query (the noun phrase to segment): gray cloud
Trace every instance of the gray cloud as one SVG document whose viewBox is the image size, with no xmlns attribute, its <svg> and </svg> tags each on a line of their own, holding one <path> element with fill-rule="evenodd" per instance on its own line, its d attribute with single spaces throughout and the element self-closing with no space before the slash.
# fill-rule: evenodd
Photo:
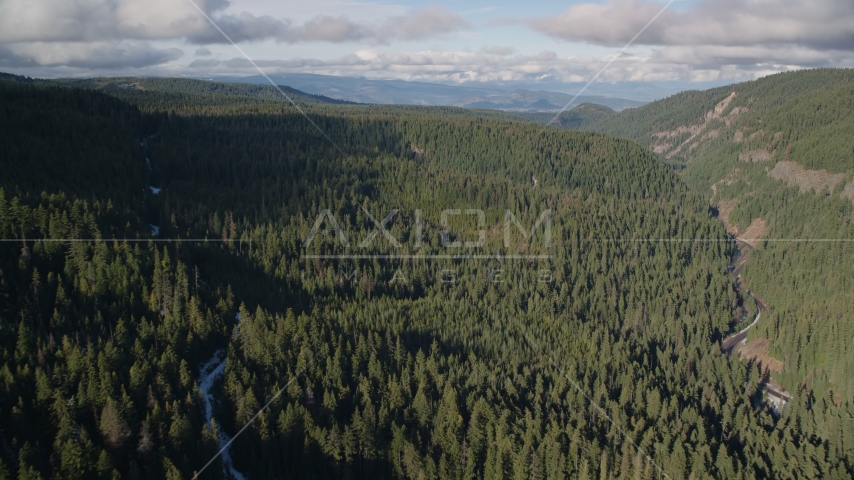
<svg viewBox="0 0 854 480">
<path fill-rule="evenodd" d="M 108 69 L 141 68 L 163 64 L 181 57 L 183 53 L 180 49 L 174 48 L 163 49 L 154 47 L 147 42 L 130 41 L 126 42 L 32 42 L 9 45 L 2 49 L 7 53 L 0 53 L 0 64 L 7 67 L 60 66 L 83 69 Z"/>
<path fill-rule="evenodd" d="M 0 4 L 0 42 L 76 42 L 117 40 L 121 39 L 154 40 L 186 39 L 195 44 L 227 43 L 220 33 L 208 23 L 189 2 L 170 0 L 90 0 L 59 2 L 52 0 L 3 0 Z M 343 16 L 319 16 L 301 25 L 295 25 L 289 20 L 247 13 L 227 14 L 222 12 L 230 4 L 225 0 L 194 0 L 235 41 L 256 41 L 272 39 L 280 42 L 293 43 L 308 41 L 341 42 L 359 40 L 375 43 L 388 43 L 394 40 L 419 40 L 471 27 L 464 19 L 436 4 L 401 16 L 392 17 L 376 23 L 356 23 Z"/>
<path fill-rule="evenodd" d="M 637 44 L 664 46 L 765 46 L 796 45 L 819 49 L 854 50 L 854 2 L 835 0 L 814 0 L 807 2 L 784 0 L 704 0 L 696 6 L 685 11 L 667 10 L 636 40 Z M 576 4 L 555 17 L 507 21 L 525 23 L 535 30 L 556 38 L 571 41 L 583 41 L 602 45 L 619 46 L 628 42 L 664 6 L 655 2 L 640 0 L 610 0 L 603 4 Z"/>
<path fill-rule="evenodd" d="M 140 40 L 150 40 L 180 38 L 206 31 L 209 27 L 207 22 L 189 2 L 169 0 L 84 0 L 59 2 L 52 0 L 3 0 L 0 4 L 0 42 L 79 42 L 135 39 Z M 224 0 L 194 0 L 202 9 L 210 13 L 220 11 L 228 5 Z"/>
<path fill-rule="evenodd" d="M 757 72 L 770 72 L 796 68 L 827 66 L 851 66 L 854 61 L 854 1 L 816 0 L 805 2 L 786 0 L 700 0 L 699 4 L 680 10 L 673 8 L 664 11 L 635 41 L 635 45 L 651 47 L 651 53 L 638 61 L 632 75 L 642 74 L 649 78 L 657 78 L 656 71 L 665 72 L 669 70 L 683 76 L 713 76 L 715 71 L 725 76 L 740 71 L 743 78 L 755 76 Z M 522 24 L 551 37 L 574 42 L 582 42 L 618 48 L 626 44 L 662 9 L 663 4 L 650 0 L 608 0 L 602 4 L 586 3 L 573 5 L 560 14 L 549 18 L 505 19 L 503 23 Z"/>
<path fill-rule="evenodd" d="M 0 42 L 6 45 L 0 55 L 0 62 L 8 67 L 27 66 L 61 66 L 75 68 L 138 68 L 171 62 L 183 55 L 179 49 L 157 49 L 148 42 L 183 40 L 199 45 L 228 42 L 190 3 L 182 0 L 82 0 L 58 2 L 54 0 L 1 0 L 0 5 Z M 318 16 L 301 25 L 295 25 L 289 20 L 243 13 L 235 14 L 223 13 L 229 5 L 228 0 L 193 0 L 236 42 L 271 40 L 287 43 L 312 41 L 333 42 L 362 41 L 377 44 L 387 44 L 395 40 L 419 40 L 470 27 L 462 18 L 440 6 L 433 6 L 373 23 L 356 23 L 345 17 Z M 195 56 L 211 56 L 210 50 L 198 48 Z M 194 63 L 190 66 L 199 67 L 204 63 Z"/>
<path fill-rule="evenodd" d="M 307 41 L 335 42 L 364 41 L 380 44 L 387 44 L 394 40 L 420 40 L 469 28 L 472 26 L 459 16 L 438 5 L 434 5 L 407 15 L 391 17 L 377 24 L 355 23 L 344 16 L 318 15 L 302 25 L 295 26 L 288 20 L 278 20 L 268 16 L 256 17 L 247 13 L 239 15 L 221 15 L 216 20 L 219 26 L 235 41 L 270 39 L 286 43 L 295 43 Z M 190 40 L 196 43 L 222 43 L 227 42 L 218 31 L 211 30 L 190 36 Z"/>
<path fill-rule="evenodd" d="M 221 60 L 209 58 L 203 59 L 195 59 L 189 64 L 189 68 L 194 69 L 196 68 L 201 69 L 205 69 L 214 68 L 219 66 L 223 63 Z"/>
<path fill-rule="evenodd" d="M 805 67 L 854 65 L 854 3 L 850 0 L 816 0 L 805 4 L 790 0 L 704 0 L 682 10 L 668 9 L 636 42 L 647 47 L 633 48 L 606 69 L 601 81 L 661 80 L 706 81 L 746 79 L 773 72 Z M 227 42 L 186 0 L 0 0 L 0 65 L 35 72 L 41 67 L 103 73 L 104 69 L 143 68 L 154 74 L 256 74 L 254 68 L 243 58 L 217 59 L 202 45 Z M 257 59 L 258 64 L 272 72 L 285 71 L 447 82 L 487 82 L 588 81 L 611 57 L 565 57 L 549 51 L 524 55 L 509 46 L 474 46 L 474 53 L 446 51 L 387 53 L 363 50 L 339 58 L 274 60 Z M 382 17 L 372 21 L 355 21 L 343 15 L 320 15 L 298 23 L 288 19 L 233 12 L 227 0 L 193 0 L 237 42 L 271 40 L 282 43 L 321 42 L 384 45 L 397 41 L 416 41 L 456 32 L 473 27 L 456 14 L 436 5 L 400 15 Z M 511 19 L 503 23 L 523 24 L 553 38 L 619 47 L 633 37 L 663 6 L 655 0 L 607 0 L 603 3 L 576 4 L 553 18 Z M 179 63 L 180 50 L 155 47 L 178 40 L 198 46 L 188 65 Z"/>
<path fill-rule="evenodd" d="M 379 30 L 380 35 L 392 38 L 399 38 L 405 40 L 418 40 L 428 38 L 438 34 L 444 34 L 468 28 L 472 26 L 460 17 L 438 5 L 434 5 L 409 15 L 396 17 L 387 21 Z"/>
<path fill-rule="evenodd" d="M 818 50 L 807 47 L 797 46 L 772 46 L 754 45 L 750 46 L 677 46 L 664 48 L 653 53 L 647 61 L 653 63 L 664 65 L 690 65 L 694 68 L 714 68 L 723 65 L 730 65 L 742 67 L 753 65 L 766 65 L 793 66 L 813 68 L 820 67 L 839 67 L 850 66 L 854 60 L 854 52 L 841 50 Z"/>
<path fill-rule="evenodd" d="M 39 66 L 37 62 L 33 58 L 19 55 L 12 51 L 7 46 L 0 45 L 0 66 L 7 68 L 30 68 Z"/>
</svg>

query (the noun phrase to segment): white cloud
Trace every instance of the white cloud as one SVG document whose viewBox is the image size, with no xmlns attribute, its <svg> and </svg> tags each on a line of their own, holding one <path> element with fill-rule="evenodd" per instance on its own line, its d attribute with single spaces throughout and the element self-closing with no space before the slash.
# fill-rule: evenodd
<svg viewBox="0 0 854 480">
<path fill-rule="evenodd" d="M 0 43 L 6 44 L 1 59 L 5 66 L 63 66 L 76 68 L 113 69 L 123 65 L 136 68 L 170 62 L 181 56 L 180 50 L 154 47 L 151 43 L 186 42 L 197 44 L 227 43 L 226 39 L 186 0 L 1 0 L 0 5 Z M 396 40 L 420 40 L 471 27 L 464 19 L 442 7 L 434 5 L 402 15 L 394 15 L 371 23 L 350 21 L 346 16 L 320 15 L 297 26 L 291 20 L 245 12 L 224 13 L 231 6 L 227 0 L 194 0 L 233 40 L 239 42 L 271 40 L 284 43 L 361 41 L 377 44 L 387 44 Z M 198 49 L 196 56 L 209 56 L 211 51 Z"/>
<path fill-rule="evenodd" d="M 207 22 L 189 2 L 169 0 L 70 0 L 59 2 L 51 0 L 4 0 L 0 5 L 0 42 L 44 42 L 93 41 L 127 39 L 142 39 L 147 40 L 171 38 L 182 38 L 199 34 L 209 29 Z M 212 13 L 224 8 L 227 4 L 218 0 L 197 0 L 197 4 L 205 11 Z"/>
<path fill-rule="evenodd" d="M 422 51 L 393 54 L 362 49 L 350 55 L 328 60 L 294 58 L 286 60 L 255 60 L 268 73 L 300 72 L 333 75 L 358 76 L 452 83 L 487 82 L 585 82 L 598 72 L 610 59 L 609 57 L 562 57 L 551 51 L 545 51 L 530 55 L 512 54 L 503 48 L 485 48 L 477 52 Z M 742 79 L 788 69 L 786 62 L 757 64 L 756 59 L 768 53 L 761 49 L 742 49 L 721 51 L 685 49 L 654 52 L 650 55 L 625 55 L 614 62 L 602 75 L 601 81 L 709 81 Z M 191 65 L 199 75 L 218 74 L 257 74 L 253 66 L 241 56 L 221 61 L 195 61 Z M 714 61 L 716 54 L 742 58 L 737 64 L 722 66 Z M 810 52 L 805 51 L 798 54 L 809 58 Z M 847 58 L 845 52 L 840 52 L 840 60 Z"/>
<path fill-rule="evenodd" d="M 823 49 L 854 50 L 854 2 L 835 0 L 815 0 L 804 2 L 788 0 L 704 0 L 694 7 L 683 11 L 668 9 L 636 40 L 637 44 L 668 46 L 708 46 L 799 45 Z M 556 17 L 506 21 L 528 24 L 531 28 L 550 36 L 569 41 L 581 41 L 604 45 L 620 46 L 626 43 L 663 8 L 660 3 L 642 0 L 610 0 L 603 4 L 586 3 L 573 5 Z"/>
<path fill-rule="evenodd" d="M 651 19 L 663 8 L 656 3 L 633 0 L 612 0 L 605 4 L 577 4 L 570 7 L 558 16 L 545 18 L 521 19 L 506 20 L 507 23 L 525 23 L 535 30 L 550 36 L 565 40 L 580 41 L 609 45 L 625 44 Z M 657 28 L 675 14 L 671 11 L 666 11 L 654 24 Z"/>
<path fill-rule="evenodd" d="M 0 5 L 0 42 L 39 42 L 98 41 L 126 39 L 155 40 L 186 39 L 194 43 L 228 43 L 188 1 L 166 0 L 71 0 L 59 2 L 52 0 L 4 0 Z M 319 15 L 301 25 L 295 25 L 291 20 L 247 13 L 223 13 L 230 4 L 225 0 L 195 0 L 196 4 L 217 22 L 220 27 L 235 41 L 254 41 L 270 39 L 288 43 L 311 41 L 341 42 L 359 40 L 377 43 L 388 43 L 394 40 L 420 40 L 471 27 L 465 20 L 441 6 L 435 5 L 403 15 L 389 17 L 375 23 L 355 22 L 344 16 Z"/>
<path fill-rule="evenodd" d="M 581 47 L 591 52 L 615 51 L 631 38 L 662 8 L 661 0 L 606 0 L 573 5 L 557 16 L 506 20 L 476 29 L 463 18 L 438 4 L 410 12 L 402 5 L 344 0 L 315 0 L 287 8 L 260 0 L 238 4 L 223 0 L 193 0 L 237 42 L 258 42 L 250 52 L 268 70 L 450 82 L 486 82 L 587 81 L 606 64 L 610 57 L 566 56 L 581 41 L 601 47 Z M 703 0 L 680 10 L 668 9 L 638 39 L 635 46 L 603 72 L 603 81 L 705 80 L 744 79 L 775 71 L 816 66 L 854 66 L 854 3 L 850 0 Z M 0 0 L 0 66 L 42 72 L 39 68 L 76 69 L 75 74 L 101 74 L 123 68 L 146 68 L 146 73 L 166 75 L 182 74 L 257 73 L 246 61 L 215 45 L 227 42 L 187 0 Z M 506 31 L 518 32 L 520 24 L 549 37 L 577 44 L 547 47 L 561 52 L 526 50 L 536 43 L 500 36 Z M 278 45 L 304 43 L 297 53 L 310 58 L 276 59 L 280 52 L 296 50 Z M 426 47 L 414 42 L 437 38 L 455 41 Z M 196 53 L 183 60 L 178 46 L 191 44 Z M 371 14 L 356 14 L 356 5 L 370 10 Z M 277 16 L 266 15 L 268 5 Z"/>
<path fill-rule="evenodd" d="M 434 5 L 418 11 L 410 15 L 395 17 L 386 22 L 384 26 L 380 28 L 380 34 L 392 38 L 399 38 L 405 40 L 417 40 L 429 38 L 438 34 L 443 34 L 458 30 L 469 28 L 470 24 L 457 15 L 438 5 Z"/>
<path fill-rule="evenodd" d="M 633 43 L 651 53 L 632 66 L 627 64 L 622 70 L 624 79 L 658 79 L 663 75 L 667 77 L 718 79 L 740 74 L 740 78 L 755 77 L 757 72 L 765 73 L 790 69 L 823 66 L 834 67 L 854 65 L 854 1 L 816 0 L 805 2 L 786 0 L 702 0 L 697 4 L 682 10 L 666 9 Z M 649 0 L 607 0 L 603 3 L 582 3 L 573 5 L 557 16 L 522 19 L 504 19 L 500 23 L 523 24 L 538 32 L 557 39 L 620 48 L 633 38 L 663 7 L 662 3 Z M 620 62 L 616 62 L 605 74 L 613 76 L 621 71 Z"/>
</svg>

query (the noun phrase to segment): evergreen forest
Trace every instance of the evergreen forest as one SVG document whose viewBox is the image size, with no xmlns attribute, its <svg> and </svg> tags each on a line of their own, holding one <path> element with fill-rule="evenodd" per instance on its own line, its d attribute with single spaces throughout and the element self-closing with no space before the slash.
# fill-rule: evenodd
<svg viewBox="0 0 854 480">
<path fill-rule="evenodd" d="M 749 335 L 774 335 L 774 355 L 799 352 L 801 358 L 773 375 L 792 395 L 784 409 L 773 408 L 762 389 L 770 375 L 763 365 L 724 353 L 720 346 L 754 305 L 729 270 L 738 247 L 701 180 L 707 167 L 678 172 L 644 141 L 626 134 L 546 128 L 534 118 L 459 108 L 358 105 L 287 90 L 302 111 L 272 88 L 176 79 L 105 79 L 49 81 L 2 75 L 0 90 L 0 478 L 160 479 L 225 478 L 468 479 L 851 478 L 854 474 L 854 393 L 850 384 L 852 321 L 850 315 L 852 244 L 821 244 L 822 253 L 799 254 L 812 244 L 757 245 L 742 280 L 772 303 L 771 320 Z M 811 235 L 850 235 L 851 203 L 837 191 L 805 194 L 759 170 L 714 190 L 722 199 L 743 198 L 728 219 L 744 228 L 757 218 Z M 850 103 L 836 101 L 812 117 L 762 114 L 762 128 L 769 137 L 782 130 L 793 155 L 816 149 L 808 130 L 836 139 L 851 119 Z M 803 165 L 851 174 L 846 139 L 839 139 L 839 161 L 816 155 Z M 762 281 L 782 268 L 798 273 L 797 280 Z M 591 108 L 576 123 L 600 116 L 624 115 Z M 803 383 L 811 361 L 828 365 Z M 788 316 L 813 319 L 783 326 Z M 833 92 L 851 96 L 847 83 Z M 804 96 L 803 112 L 817 100 Z"/>
</svg>

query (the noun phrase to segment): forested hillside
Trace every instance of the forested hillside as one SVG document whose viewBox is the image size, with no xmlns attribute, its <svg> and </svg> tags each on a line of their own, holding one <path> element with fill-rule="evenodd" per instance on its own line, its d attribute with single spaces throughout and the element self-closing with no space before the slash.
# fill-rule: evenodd
<svg viewBox="0 0 854 480">
<path fill-rule="evenodd" d="M 616 112 L 606 106 L 589 103 L 585 103 L 558 115 L 554 112 L 516 113 L 520 116 L 532 120 L 556 126 L 556 127 L 571 130 L 594 130 L 594 125 L 598 125 L 606 119 L 617 114 Z"/>
<path fill-rule="evenodd" d="M 351 104 L 352 102 L 334 99 L 325 96 L 309 94 L 283 85 L 276 88 L 270 85 L 261 85 L 238 83 L 228 83 L 184 78 L 126 77 L 91 78 L 87 79 L 60 79 L 52 81 L 59 84 L 88 89 L 94 89 L 114 93 L 122 91 L 151 93 L 148 98 L 159 97 L 175 101 L 182 95 L 206 95 L 210 98 L 248 97 L 287 102 L 279 90 L 287 94 L 293 101 L 303 104 Z"/>
<path fill-rule="evenodd" d="M 804 386 L 839 403 L 854 398 L 854 351 L 847 346 L 854 340 L 854 284 L 854 232 L 851 225 L 854 205 L 854 69 L 821 69 L 773 75 L 759 80 L 701 92 L 688 92 L 582 125 L 584 129 L 597 130 L 637 140 L 663 156 L 664 161 L 680 171 L 686 183 L 709 198 L 732 233 L 746 239 L 757 247 L 743 271 L 744 284 L 772 306 L 769 313 L 747 338 L 756 345 L 764 345 L 766 364 L 779 363 L 773 376 L 790 390 Z"/>
<path fill-rule="evenodd" d="M 192 478 L 250 419 L 255 421 L 198 478 L 520 478 L 850 478 L 854 473 L 854 404 L 846 397 L 835 407 L 821 391 L 793 389 L 793 399 L 778 419 L 761 400 L 759 368 L 722 354 L 718 346 L 743 303 L 727 270 L 733 245 L 703 196 L 694 192 L 653 154 L 632 141 L 473 114 L 460 109 L 308 104 L 304 108 L 323 134 L 286 102 L 253 94 L 106 89 L 102 92 L 0 79 L 0 356 L 0 478 Z M 449 248 L 450 240 L 483 245 Z M 526 234 L 506 219 L 515 216 Z"/>
<path fill-rule="evenodd" d="M 771 75 L 757 80 L 701 91 L 686 91 L 637 108 L 627 109 L 614 115 L 604 115 L 583 125 L 583 129 L 604 132 L 614 136 L 632 139 L 665 156 L 667 163 L 679 169 L 710 153 L 718 145 L 728 143 L 743 143 L 753 132 L 739 127 L 760 123 L 764 116 L 773 112 L 784 115 L 789 112 L 801 96 L 834 89 L 854 81 L 854 69 L 817 69 Z M 570 111 L 561 115 L 568 119 L 577 115 Z M 570 121 L 566 127 L 578 130 Z"/>
</svg>

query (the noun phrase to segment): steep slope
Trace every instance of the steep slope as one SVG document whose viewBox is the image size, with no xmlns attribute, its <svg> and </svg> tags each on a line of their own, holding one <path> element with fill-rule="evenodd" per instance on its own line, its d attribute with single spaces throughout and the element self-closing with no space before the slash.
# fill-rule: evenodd
<svg viewBox="0 0 854 480">
<path fill-rule="evenodd" d="M 847 306 L 854 302 L 851 280 L 854 276 L 854 229 L 851 224 L 854 213 L 854 141 L 849 133 L 854 130 L 854 87 L 854 83 L 797 97 L 753 122 L 742 122 L 735 134 L 742 132 L 738 150 L 725 144 L 700 157 L 685 169 L 684 176 L 691 183 L 700 186 L 713 181 L 725 171 L 725 176 L 711 185 L 713 203 L 727 206 L 728 213 L 722 216 L 733 232 L 741 236 L 754 238 L 757 249 L 742 276 L 746 284 L 773 305 L 767 322 L 761 323 L 751 337 L 770 339 L 769 354 L 783 361 L 784 368 L 777 378 L 791 389 L 804 385 L 818 395 L 830 395 L 836 403 L 854 394 L 851 372 L 854 368 L 854 353 L 846 346 L 854 336 L 854 315 Z"/>
<path fill-rule="evenodd" d="M 591 129 L 635 139 L 663 157 L 665 162 L 680 171 L 685 182 L 708 198 L 731 233 L 756 246 L 742 274 L 743 284 L 770 303 L 771 310 L 751 333 L 749 339 L 766 341 L 770 362 L 784 366 L 774 377 L 789 389 L 806 388 L 837 402 L 854 397 L 854 352 L 845 345 L 854 338 L 854 315 L 848 307 L 854 302 L 851 280 L 854 276 L 854 231 L 851 226 L 854 194 L 854 69 L 822 69 L 774 75 L 755 81 L 699 92 L 686 92 L 582 126 Z"/>
<path fill-rule="evenodd" d="M 688 91 L 633 109 L 629 109 L 590 125 L 588 129 L 635 140 L 665 157 L 668 163 L 681 168 L 720 145 L 729 143 L 741 147 L 758 129 L 744 131 L 745 127 L 758 124 L 768 112 L 784 112 L 783 105 L 806 94 L 837 88 L 854 80 L 854 69 L 818 69 L 772 75 L 761 79 L 703 91 Z M 766 132 L 772 135 L 777 132 Z"/>
</svg>

